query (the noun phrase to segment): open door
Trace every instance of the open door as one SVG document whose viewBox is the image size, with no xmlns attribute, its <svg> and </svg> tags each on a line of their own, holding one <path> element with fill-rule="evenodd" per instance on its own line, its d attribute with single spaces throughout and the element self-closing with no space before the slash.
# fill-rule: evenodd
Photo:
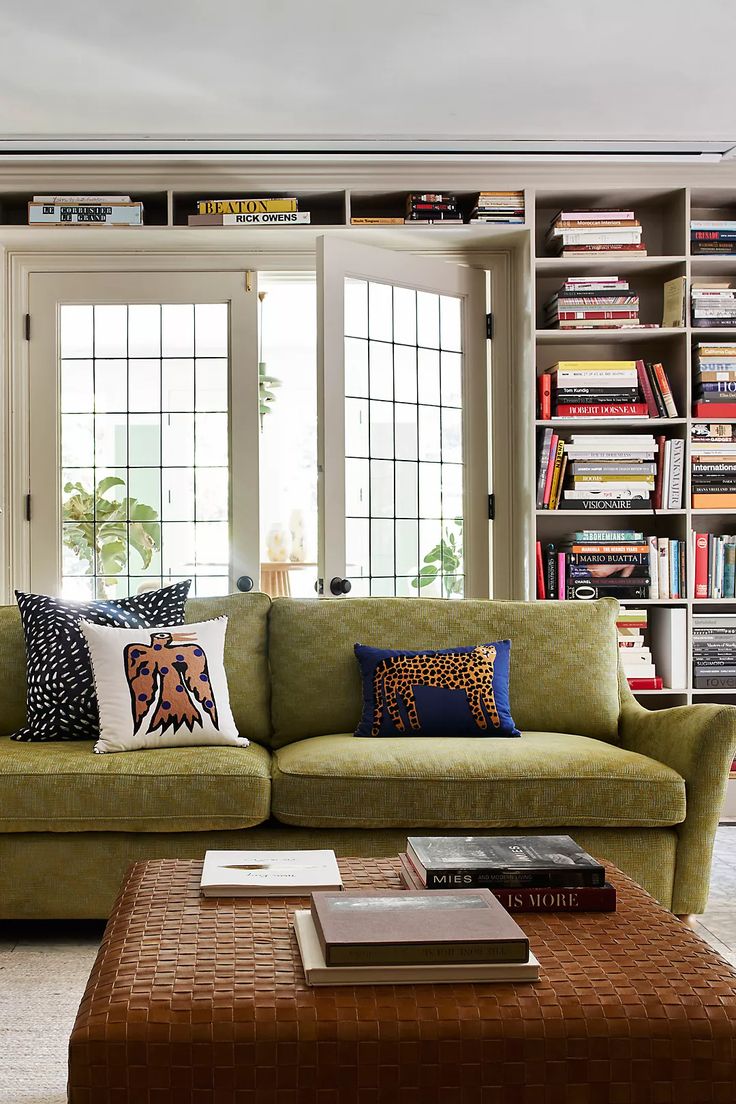
<svg viewBox="0 0 736 1104">
<path fill-rule="evenodd" d="M 323 236 L 318 242 L 318 337 L 320 512 L 320 593 L 325 596 L 364 596 L 485 597 L 489 596 L 489 472 L 485 273 L 479 269 Z"/>
</svg>

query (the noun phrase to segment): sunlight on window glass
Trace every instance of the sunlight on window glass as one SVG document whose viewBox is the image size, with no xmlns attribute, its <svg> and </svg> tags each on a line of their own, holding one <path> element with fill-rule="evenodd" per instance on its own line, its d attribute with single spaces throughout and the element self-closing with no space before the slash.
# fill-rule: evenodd
<svg viewBox="0 0 736 1104">
<path fill-rule="evenodd" d="M 260 339 L 261 445 L 260 452 L 261 588 L 272 595 L 315 596 L 318 530 L 317 497 L 316 287 L 314 274 L 263 274 L 259 274 L 260 318 Z"/>
</svg>

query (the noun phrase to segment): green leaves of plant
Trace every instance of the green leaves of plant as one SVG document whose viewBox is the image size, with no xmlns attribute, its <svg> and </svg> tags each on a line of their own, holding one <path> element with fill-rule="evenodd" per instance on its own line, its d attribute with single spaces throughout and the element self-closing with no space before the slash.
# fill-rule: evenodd
<svg viewBox="0 0 736 1104">
<path fill-rule="evenodd" d="M 441 575 L 444 588 L 447 597 L 454 593 L 462 593 L 463 581 L 455 576 L 462 570 L 463 551 L 462 546 L 462 518 L 457 518 L 452 522 L 458 529 L 457 533 L 447 526 L 441 539 L 425 556 L 417 577 L 411 580 L 411 585 L 416 591 L 429 586 Z"/>
<path fill-rule="evenodd" d="M 161 536 L 157 510 L 133 497 L 114 498 L 109 496 L 109 492 L 125 485 L 124 480 L 116 476 L 107 476 L 100 480 L 93 493 L 80 482 L 64 484 L 64 494 L 70 496 L 63 501 L 63 542 L 76 556 L 88 565 L 85 574 L 94 574 L 96 562 L 99 574 L 115 576 L 125 570 L 129 546 L 139 555 L 144 570 L 150 566 L 154 554 L 161 547 Z"/>
</svg>

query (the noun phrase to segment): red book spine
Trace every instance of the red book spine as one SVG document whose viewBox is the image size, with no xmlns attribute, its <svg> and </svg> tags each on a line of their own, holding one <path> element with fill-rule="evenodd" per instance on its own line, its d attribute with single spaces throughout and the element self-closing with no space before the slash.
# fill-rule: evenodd
<svg viewBox="0 0 736 1104">
<path fill-rule="evenodd" d="M 663 681 L 661 677 L 653 677 L 641 678 L 631 677 L 627 680 L 632 690 L 658 690 L 663 688 Z"/>
<path fill-rule="evenodd" d="M 636 365 L 640 388 L 645 399 L 648 411 L 650 417 L 654 418 L 658 417 L 658 408 L 656 402 L 643 360 L 637 360 Z"/>
<path fill-rule="evenodd" d="M 510 912 L 539 912 L 616 911 L 616 890 L 608 882 L 603 887 L 563 888 L 551 889 L 530 887 L 518 889 L 505 889 L 494 887 L 492 891 L 501 904 Z"/>
<path fill-rule="evenodd" d="M 539 410 L 539 416 L 540 420 L 550 420 L 551 416 L 551 376 L 549 373 L 541 374 L 538 380 Z"/>
<path fill-rule="evenodd" d="M 709 557 L 708 540 L 708 535 L 695 533 L 695 587 L 694 598 L 708 598 L 708 561 Z"/>
<path fill-rule="evenodd" d="M 546 592 L 544 567 L 543 562 L 541 541 L 536 541 L 536 570 L 537 598 L 544 599 L 547 597 Z"/>
<path fill-rule="evenodd" d="M 714 420 L 721 419 L 732 419 L 736 418 L 736 403 L 731 402 L 717 403 L 703 403 L 695 402 L 692 416 L 699 418 L 706 418 Z"/>
<path fill-rule="evenodd" d="M 546 507 L 549 503 L 549 499 L 555 459 L 557 451 L 558 435 L 553 433 L 550 447 L 545 480 L 545 484 L 543 500 Z"/>
<path fill-rule="evenodd" d="M 569 416 L 578 417 L 631 417 L 647 415 L 647 405 L 643 403 L 624 403 L 620 404 L 558 404 L 556 414 L 561 417 Z"/>
<path fill-rule="evenodd" d="M 662 493 L 664 473 L 664 452 L 666 439 L 663 434 L 657 438 L 658 453 L 657 451 L 657 463 L 655 487 L 652 505 L 655 510 L 661 509 L 662 503 Z"/>
</svg>

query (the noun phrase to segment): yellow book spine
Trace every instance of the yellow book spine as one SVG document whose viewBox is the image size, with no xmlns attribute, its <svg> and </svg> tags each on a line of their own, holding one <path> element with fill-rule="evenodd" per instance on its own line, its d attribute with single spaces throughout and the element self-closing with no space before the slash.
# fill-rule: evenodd
<svg viewBox="0 0 736 1104">
<path fill-rule="evenodd" d="M 296 212 L 298 208 L 297 198 L 262 198 L 219 200 L 203 200 L 197 202 L 198 214 L 247 214 L 273 212 Z"/>
<path fill-rule="evenodd" d="M 559 484 L 565 442 L 561 438 L 557 444 L 552 478 L 550 488 L 550 493 L 548 507 L 550 509 L 554 509 L 557 496 L 557 492 Z"/>
</svg>

